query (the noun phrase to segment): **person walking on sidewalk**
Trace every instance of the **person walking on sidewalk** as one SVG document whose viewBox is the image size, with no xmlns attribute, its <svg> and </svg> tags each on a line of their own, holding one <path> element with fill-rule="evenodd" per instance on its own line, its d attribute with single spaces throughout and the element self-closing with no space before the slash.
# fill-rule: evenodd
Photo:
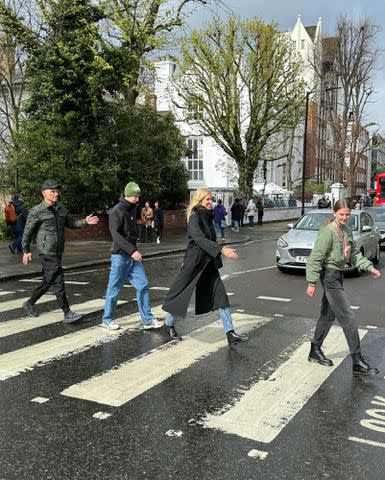
<svg viewBox="0 0 385 480">
<path fill-rule="evenodd" d="M 249 222 L 249 226 L 252 227 L 254 226 L 254 218 L 256 211 L 256 206 L 253 200 L 254 199 L 250 199 L 247 206 L 246 213 L 248 217 Z"/>
<path fill-rule="evenodd" d="M 353 365 L 353 374 L 366 375 L 378 374 L 378 369 L 370 367 L 367 362 L 361 354 L 360 340 L 357 325 L 343 286 L 344 268 L 348 261 L 355 266 L 372 273 L 376 279 L 381 274 L 365 256 L 356 248 L 352 238 L 352 232 L 347 225 L 351 212 L 350 207 L 346 199 L 340 199 L 335 203 L 332 220 L 319 231 L 315 245 L 308 260 L 306 270 L 306 277 L 308 284 L 306 294 L 310 297 L 314 296 L 316 289 L 316 283 L 320 278 L 324 291 L 321 306 L 321 313 L 315 329 L 308 360 L 326 366 L 332 366 L 333 362 L 325 356 L 321 349 L 323 343 L 336 317 L 343 330 L 349 347 Z"/>
<path fill-rule="evenodd" d="M 141 213 L 142 223 L 143 221 L 144 237 L 144 241 L 147 242 L 152 242 L 153 238 L 152 232 L 153 230 L 153 221 L 154 215 L 153 210 L 150 206 L 150 203 L 146 200 L 145 205 L 142 209 Z"/>
<path fill-rule="evenodd" d="M 238 335 L 234 330 L 228 297 L 223 283 L 219 274 L 219 270 L 222 266 L 221 254 L 230 259 L 237 259 L 238 255 L 234 249 L 217 245 L 216 236 L 213 225 L 212 194 L 206 188 L 201 188 L 196 191 L 187 211 L 187 224 L 188 244 L 181 270 L 169 290 L 162 307 L 167 313 L 165 321 L 165 333 L 172 339 L 181 339 L 175 329 L 175 319 L 185 317 L 192 294 L 195 289 L 195 311 L 197 315 L 206 313 L 218 309 L 229 344 L 234 344 L 248 340 L 248 337 Z"/>
<path fill-rule="evenodd" d="M 216 233 L 217 236 L 221 235 L 221 239 L 224 240 L 225 238 L 225 233 L 224 224 L 226 220 L 227 212 L 222 202 L 222 199 L 219 198 L 217 204 L 214 208 L 214 225 Z"/>
<path fill-rule="evenodd" d="M 16 217 L 16 221 L 12 224 L 9 227 L 11 231 L 14 236 L 13 242 L 9 244 L 9 249 L 12 254 L 18 253 L 23 254 L 22 245 L 22 240 L 23 234 L 25 227 L 28 214 L 28 211 L 24 204 L 20 199 L 18 194 L 14 194 L 10 203 L 12 204 L 15 210 Z"/>
<path fill-rule="evenodd" d="M 256 204 L 257 211 L 258 217 L 257 224 L 258 226 L 262 226 L 264 211 L 264 200 L 262 196 L 261 198 L 259 198 Z"/>
<path fill-rule="evenodd" d="M 156 236 L 156 243 L 159 244 L 162 237 L 163 232 L 164 224 L 163 210 L 159 207 L 159 203 L 157 200 L 154 204 L 154 228 Z"/>
<path fill-rule="evenodd" d="M 120 328 L 118 323 L 115 319 L 115 311 L 118 298 L 127 280 L 136 290 L 138 309 L 145 329 L 157 329 L 164 325 L 154 317 L 151 311 L 148 283 L 147 277 L 142 262 L 142 256 L 136 247 L 138 232 L 136 218 L 137 204 L 139 200 L 140 188 L 135 182 L 129 182 L 125 187 L 124 194 L 122 194 L 117 205 L 112 210 L 109 215 L 109 228 L 112 236 L 111 261 L 111 266 L 102 321 L 102 326 L 110 330 L 116 330 Z"/>
<path fill-rule="evenodd" d="M 232 227 L 232 231 L 237 232 L 239 232 L 240 228 L 239 225 L 241 214 L 241 207 L 239 203 L 239 199 L 235 198 L 230 208 L 231 214 Z"/>
<path fill-rule="evenodd" d="M 62 203 L 58 202 L 60 187 L 57 181 L 47 180 L 41 186 L 43 201 L 38 205 L 32 208 L 28 216 L 22 241 L 23 255 L 23 264 L 27 265 L 32 259 L 31 246 L 32 240 L 36 239 L 37 248 L 43 267 L 43 280 L 33 291 L 28 301 L 23 304 L 24 311 L 31 317 L 37 317 L 38 313 L 35 306 L 38 299 L 50 289 L 56 296 L 58 303 L 64 314 L 64 323 L 71 323 L 80 319 L 84 316 L 71 311 L 69 305 L 65 291 L 64 276 L 62 265 L 62 257 L 65 241 L 65 226 L 72 229 L 97 224 L 99 220 L 97 216 L 89 215 L 84 220 L 75 220 Z"/>
</svg>

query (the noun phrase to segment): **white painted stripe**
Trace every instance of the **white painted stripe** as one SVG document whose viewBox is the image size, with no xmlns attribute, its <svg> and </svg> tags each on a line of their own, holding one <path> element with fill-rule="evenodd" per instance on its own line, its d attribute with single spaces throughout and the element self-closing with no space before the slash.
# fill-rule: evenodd
<svg viewBox="0 0 385 480">
<path fill-rule="evenodd" d="M 140 315 L 137 313 L 119 319 L 120 329 L 115 331 L 107 331 L 98 325 L 56 338 L 1 355 L 0 356 L 0 381 L 14 377 L 37 366 L 40 366 L 51 361 L 61 359 L 87 350 L 92 347 L 113 341 L 118 337 L 128 330 L 139 329 Z M 160 306 L 156 309 L 153 309 L 154 315 L 156 311 L 160 312 Z"/>
<path fill-rule="evenodd" d="M 112 414 L 105 412 L 101 412 L 102 411 L 98 412 L 97 411 L 94 415 L 93 413 L 93 418 L 99 419 L 100 420 L 104 420 L 110 417 Z"/>
<path fill-rule="evenodd" d="M 309 351 L 309 342 L 304 343 L 266 380 L 262 380 L 255 384 L 234 406 L 229 408 L 225 413 L 211 414 L 207 416 L 204 422 L 205 426 L 263 443 L 269 443 L 274 440 L 281 431 L 301 409 L 322 384 L 335 370 L 346 357 L 346 341 L 341 327 L 332 327 L 323 345 L 326 355 L 333 359 L 334 367 L 326 367 L 308 362 L 307 358 Z M 360 330 L 361 338 L 366 334 L 367 330 Z"/>
<path fill-rule="evenodd" d="M 29 296 L 24 298 L 20 298 L 16 300 L 12 300 L 3 302 L 0 302 L 0 311 L 5 311 L 14 309 L 21 308 L 23 303 L 29 300 Z M 39 300 L 37 304 L 46 303 L 46 302 L 55 301 L 56 297 L 55 296 L 51 294 L 52 295 L 46 294 L 48 295 L 43 295 Z"/>
<path fill-rule="evenodd" d="M 40 397 L 36 397 L 32 399 L 31 398 L 31 402 L 39 403 L 40 404 L 45 403 L 50 400 L 48 399 L 50 398 Z"/>
<path fill-rule="evenodd" d="M 265 460 L 268 455 L 268 452 L 264 451 L 256 450 L 257 449 L 253 449 L 248 452 L 248 456 L 252 458 L 260 459 L 261 460 Z"/>
<path fill-rule="evenodd" d="M 273 269 L 277 267 L 274 265 L 272 266 L 262 267 L 256 270 L 259 271 L 270 269 Z"/>
<path fill-rule="evenodd" d="M 66 284 L 81 285 L 87 285 L 91 282 L 76 281 L 66 280 L 65 282 Z M 19 280 L 20 282 L 37 283 L 41 283 L 42 279 L 32 278 L 34 279 L 23 279 Z"/>
<path fill-rule="evenodd" d="M 57 309 L 50 312 L 44 313 L 35 318 L 25 317 L 5 322 L 0 322 L 0 338 L 19 333 L 25 331 L 59 322 L 63 320 L 63 313 L 61 309 Z M 103 309 L 105 301 L 104 299 L 98 299 L 71 305 L 71 306 L 75 312 L 83 315 L 96 312 Z M 121 300 L 117 304 L 129 303 L 128 302 Z"/>
<path fill-rule="evenodd" d="M 42 281 L 42 277 L 36 277 L 32 278 L 20 279 L 19 282 L 28 283 L 41 283 Z"/>
<path fill-rule="evenodd" d="M 357 310 L 361 307 L 359 306 L 351 306 L 351 309 L 356 310 Z"/>
<path fill-rule="evenodd" d="M 365 328 L 368 329 L 378 329 L 378 327 L 376 326 L 366 325 Z"/>
<path fill-rule="evenodd" d="M 348 437 L 348 440 L 360 443 L 378 447 L 385 448 L 385 443 L 373 441 L 368 439 L 365 439 L 357 437 Z"/>
<path fill-rule="evenodd" d="M 226 337 L 223 332 L 223 327 L 217 321 L 204 326 L 185 336 L 181 342 L 172 342 L 152 350 L 133 360 L 123 363 L 116 369 L 111 370 L 102 375 L 95 376 L 78 384 L 72 385 L 60 393 L 64 395 L 96 402 L 102 404 L 118 407 L 124 404 L 167 379 L 227 345 Z M 234 313 L 233 317 L 236 323 L 238 333 L 245 333 L 257 328 L 271 321 L 270 318 L 252 316 L 244 314 Z"/>
<path fill-rule="evenodd" d="M 150 290 L 157 290 L 164 291 L 168 291 L 170 287 L 150 287 Z"/>
<path fill-rule="evenodd" d="M 290 302 L 293 300 L 290 298 L 278 297 L 262 296 L 258 296 L 257 299 L 264 300 L 274 301 L 283 302 Z"/>
<path fill-rule="evenodd" d="M 0 291 L 0 296 L 8 295 L 17 293 L 14 291 Z"/>
<path fill-rule="evenodd" d="M 241 271 L 235 272 L 221 276 L 222 280 L 226 280 L 228 278 L 239 275 L 256 272 L 264 270 L 276 268 L 275 266 L 267 266 L 269 267 L 265 267 L 252 269 Z"/>
</svg>

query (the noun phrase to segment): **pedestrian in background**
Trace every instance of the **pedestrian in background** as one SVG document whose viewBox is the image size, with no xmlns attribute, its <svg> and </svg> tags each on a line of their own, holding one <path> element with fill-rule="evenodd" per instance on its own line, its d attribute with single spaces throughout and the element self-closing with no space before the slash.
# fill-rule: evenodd
<svg viewBox="0 0 385 480">
<path fill-rule="evenodd" d="M 214 210 L 214 225 L 217 236 L 221 235 L 221 239 L 224 240 L 225 238 L 225 230 L 224 225 L 226 220 L 227 212 L 227 211 L 223 204 L 222 199 L 219 198 L 216 205 L 213 210 Z"/>
<path fill-rule="evenodd" d="M 244 220 L 246 209 L 245 201 L 241 198 L 240 200 L 239 198 L 239 211 L 240 209 L 238 224 L 239 222 L 239 227 L 242 228 L 244 227 Z"/>
<path fill-rule="evenodd" d="M 249 226 L 252 227 L 254 226 L 254 217 L 256 213 L 256 206 L 253 200 L 254 199 L 250 199 L 247 206 L 246 213 L 248 217 L 249 222 Z"/>
<path fill-rule="evenodd" d="M 137 219 L 136 211 L 140 193 L 140 186 L 134 182 L 129 182 L 125 187 L 124 194 L 121 195 L 118 203 L 109 214 L 109 227 L 112 237 L 111 260 L 111 266 L 106 294 L 105 306 L 102 321 L 102 326 L 109 330 L 116 330 L 120 328 L 118 323 L 115 319 L 115 312 L 118 299 L 125 283 L 129 282 L 135 289 L 138 308 L 144 329 L 157 329 L 164 325 L 154 317 L 151 310 L 148 281 L 142 262 L 142 255 L 138 250 L 136 244 L 138 236 Z"/>
<path fill-rule="evenodd" d="M 18 194 L 14 194 L 10 203 L 14 208 L 16 219 L 14 223 L 9 223 L 9 228 L 11 232 L 15 239 L 9 245 L 10 252 L 13 254 L 18 253 L 23 254 L 22 245 L 22 240 L 23 234 L 25 227 L 28 214 L 28 211 L 24 204 L 21 200 Z"/>
<path fill-rule="evenodd" d="M 32 260 L 31 243 L 35 239 L 43 269 L 43 280 L 33 291 L 30 298 L 23 305 L 24 311 L 31 317 L 39 316 L 35 304 L 41 296 L 50 290 L 55 294 L 59 305 L 64 313 L 63 323 L 71 323 L 81 319 L 83 315 L 78 314 L 70 310 L 65 290 L 64 277 L 62 266 L 62 258 L 65 242 L 65 227 L 73 229 L 97 224 L 99 220 L 97 216 L 89 215 L 84 220 L 75 220 L 62 203 L 58 202 L 60 187 L 57 181 L 47 180 L 41 186 L 43 201 L 38 205 L 32 208 L 28 216 L 22 240 L 23 256 L 23 264 L 27 265 Z"/>
<path fill-rule="evenodd" d="M 239 204 L 239 199 L 235 198 L 230 208 L 231 213 L 232 229 L 235 232 L 239 232 L 239 225 L 241 212 L 241 208 Z"/>
<path fill-rule="evenodd" d="M 174 328 L 176 318 L 185 318 L 192 294 L 195 289 L 195 313 L 199 315 L 218 309 L 229 344 L 234 344 L 248 340 L 248 337 L 238 335 L 234 330 L 228 297 L 223 283 L 219 274 L 219 270 L 222 266 L 221 255 L 231 259 L 237 259 L 238 255 L 234 249 L 217 245 L 216 236 L 213 224 L 214 213 L 212 209 L 212 197 L 211 192 L 204 188 L 200 188 L 195 193 L 187 211 L 187 224 L 188 244 L 181 270 L 171 287 L 165 299 L 162 307 L 167 313 L 165 321 L 165 333 L 172 339 L 181 339 Z"/>
<path fill-rule="evenodd" d="M 306 294 L 310 297 L 314 296 L 316 289 L 316 283 L 320 278 L 324 291 L 321 306 L 321 313 L 317 323 L 312 342 L 308 360 L 327 366 L 332 366 L 333 362 L 325 356 L 321 349 L 323 342 L 336 318 L 344 331 L 352 358 L 353 368 L 353 374 L 366 375 L 378 374 L 378 369 L 370 367 L 362 356 L 358 330 L 354 315 L 343 287 L 344 267 L 350 260 L 350 264 L 372 273 L 376 279 L 381 275 L 369 260 L 364 257 L 354 244 L 351 229 L 347 226 L 351 213 L 350 206 L 346 199 L 339 199 L 334 206 L 332 220 L 323 228 L 319 231 L 315 245 L 307 262 L 306 271 L 306 277 L 308 284 Z"/>
<path fill-rule="evenodd" d="M 259 198 L 256 205 L 257 209 L 258 217 L 257 224 L 260 226 L 262 226 L 264 211 L 264 201 L 262 197 L 260 198 Z"/>
<path fill-rule="evenodd" d="M 144 241 L 147 242 L 151 242 L 153 239 L 153 221 L 154 215 L 153 210 L 150 206 L 150 205 L 149 201 L 145 201 L 145 205 L 142 209 L 141 213 L 141 217 L 143 222 L 144 236 Z"/>
<path fill-rule="evenodd" d="M 163 210 L 159 207 L 159 203 L 157 200 L 154 204 L 154 227 L 156 238 L 156 243 L 159 244 L 162 237 L 164 225 L 164 221 Z"/>
</svg>

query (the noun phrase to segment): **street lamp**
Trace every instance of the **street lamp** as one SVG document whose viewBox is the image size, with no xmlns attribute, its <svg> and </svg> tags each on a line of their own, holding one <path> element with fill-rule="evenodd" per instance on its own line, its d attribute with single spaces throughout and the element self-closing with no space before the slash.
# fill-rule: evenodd
<svg viewBox="0 0 385 480">
<path fill-rule="evenodd" d="M 304 134 L 303 145 L 303 156 L 302 179 L 302 200 L 301 215 L 304 215 L 305 211 L 305 189 L 306 171 L 307 149 L 307 139 L 308 117 L 308 113 L 309 99 L 310 95 L 316 92 L 323 92 L 335 90 L 342 88 L 335 85 L 335 87 L 329 87 L 324 89 L 314 90 L 306 92 L 305 116 Z"/>
</svg>

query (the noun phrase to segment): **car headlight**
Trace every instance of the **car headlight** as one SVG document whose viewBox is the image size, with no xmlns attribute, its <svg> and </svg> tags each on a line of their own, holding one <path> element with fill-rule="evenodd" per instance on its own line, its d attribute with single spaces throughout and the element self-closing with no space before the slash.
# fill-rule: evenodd
<svg viewBox="0 0 385 480">
<path fill-rule="evenodd" d="M 283 248 L 288 246 L 288 244 L 284 239 L 282 236 L 278 241 L 277 244 L 279 247 L 283 247 Z"/>
</svg>

